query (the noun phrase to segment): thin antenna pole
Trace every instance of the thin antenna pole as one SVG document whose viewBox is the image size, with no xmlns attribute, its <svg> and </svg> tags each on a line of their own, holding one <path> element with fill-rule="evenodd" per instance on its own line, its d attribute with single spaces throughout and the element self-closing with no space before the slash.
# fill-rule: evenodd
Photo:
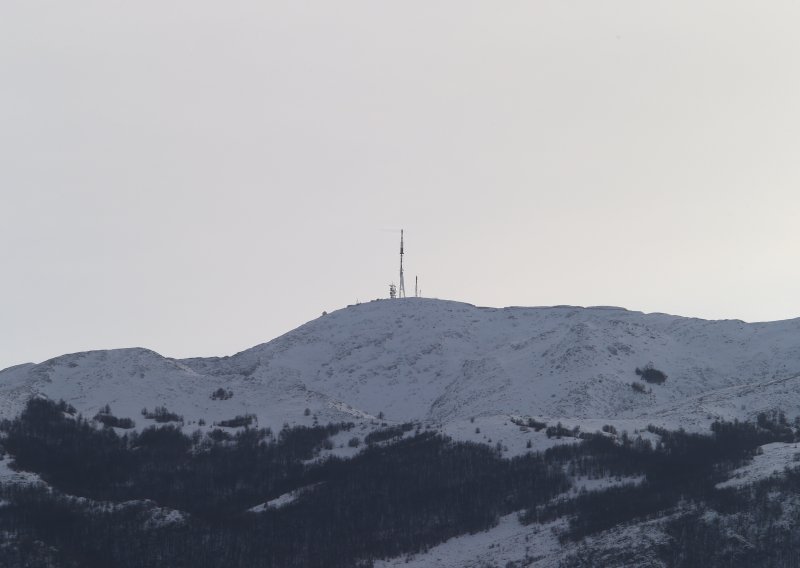
<svg viewBox="0 0 800 568">
<path fill-rule="evenodd" d="M 418 276 L 415 276 L 415 297 L 419 297 L 418 280 Z"/>
<path fill-rule="evenodd" d="M 402 228 L 401 231 L 400 256 L 400 277 L 398 291 L 398 298 L 405 298 L 406 296 L 404 281 L 403 261 L 404 251 L 404 234 Z"/>
</svg>

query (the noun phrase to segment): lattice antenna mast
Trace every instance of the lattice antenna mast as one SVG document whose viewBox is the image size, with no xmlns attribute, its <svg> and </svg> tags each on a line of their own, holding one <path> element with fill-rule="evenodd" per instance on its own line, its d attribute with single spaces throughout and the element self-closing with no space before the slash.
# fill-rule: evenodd
<svg viewBox="0 0 800 568">
<path fill-rule="evenodd" d="M 404 281 L 403 259 L 404 253 L 404 242 L 403 231 L 401 228 L 400 258 L 400 270 L 398 292 L 398 298 L 405 298 L 406 296 Z"/>
</svg>

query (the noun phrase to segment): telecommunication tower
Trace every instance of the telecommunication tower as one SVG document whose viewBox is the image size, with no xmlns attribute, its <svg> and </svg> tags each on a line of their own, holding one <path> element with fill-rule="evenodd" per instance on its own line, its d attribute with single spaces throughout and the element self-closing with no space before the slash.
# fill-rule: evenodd
<svg viewBox="0 0 800 568">
<path fill-rule="evenodd" d="M 405 288 L 404 283 L 403 258 L 404 254 L 404 248 L 403 231 L 401 228 L 400 258 L 400 265 L 399 286 L 397 292 L 398 298 L 405 298 L 406 296 Z"/>
</svg>

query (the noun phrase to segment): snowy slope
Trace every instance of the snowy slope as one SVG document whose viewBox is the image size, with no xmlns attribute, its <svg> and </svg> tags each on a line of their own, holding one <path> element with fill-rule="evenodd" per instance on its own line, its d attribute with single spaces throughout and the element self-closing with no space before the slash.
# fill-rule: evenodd
<svg viewBox="0 0 800 568">
<path fill-rule="evenodd" d="M 23 365 L 0 371 L 0 417 L 10 417 L 19 412 L 27 398 L 39 394 L 68 401 L 87 416 L 109 403 L 115 415 L 134 418 L 139 428 L 151 423 L 140 416 L 141 409 L 162 405 L 186 418 L 187 425 L 203 418 L 208 424 L 246 412 L 257 414 L 260 425 L 278 427 L 284 423 L 310 423 L 315 413 L 321 422 L 385 415 L 387 421 L 421 420 L 444 425 L 465 424 L 472 417 L 528 415 L 550 420 L 573 419 L 590 424 L 617 421 L 633 425 L 651 423 L 704 427 L 714 417 L 750 417 L 764 409 L 781 407 L 790 417 L 800 413 L 800 320 L 752 324 L 736 321 L 710 321 L 604 307 L 482 308 L 455 302 L 417 298 L 400 300 L 381 300 L 349 307 L 312 321 L 276 339 L 230 357 L 173 360 L 141 348 L 65 355 L 38 365 Z M 664 385 L 649 385 L 650 394 L 636 393 L 629 384 L 639 380 L 633 370 L 650 362 L 670 376 Z M 211 393 L 220 386 L 234 392 L 230 400 L 211 400 Z"/>
</svg>

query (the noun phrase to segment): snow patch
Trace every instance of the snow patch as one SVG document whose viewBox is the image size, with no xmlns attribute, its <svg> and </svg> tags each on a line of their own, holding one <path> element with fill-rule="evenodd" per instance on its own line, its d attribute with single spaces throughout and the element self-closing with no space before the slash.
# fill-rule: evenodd
<svg viewBox="0 0 800 568">
<path fill-rule="evenodd" d="M 564 520 L 548 524 L 524 526 L 518 521 L 518 514 L 514 513 L 501 518 L 496 526 L 484 532 L 456 537 L 432 548 L 427 552 L 414 555 L 409 555 L 375 562 L 375 568 L 426 568 L 430 567 L 445 568 L 482 568 L 486 566 L 503 566 L 510 562 L 526 562 L 524 566 L 535 566 L 539 568 L 554 568 L 558 565 L 557 557 L 561 548 L 554 530 L 562 528 L 567 524 Z"/>
<path fill-rule="evenodd" d="M 794 469 L 800 466 L 800 448 L 797 443 L 790 443 L 776 442 L 761 446 L 761 452 L 753 458 L 752 462 L 733 471 L 730 478 L 726 481 L 717 484 L 716 488 L 736 488 L 746 486 L 779 474 L 786 469 Z"/>
<path fill-rule="evenodd" d="M 276 498 L 248 509 L 248 512 L 255 513 L 262 513 L 272 509 L 279 509 L 288 505 L 294 502 L 302 495 L 317 486 L 319 484 L 314 484 L 283 494 Z"/>
</svg>

